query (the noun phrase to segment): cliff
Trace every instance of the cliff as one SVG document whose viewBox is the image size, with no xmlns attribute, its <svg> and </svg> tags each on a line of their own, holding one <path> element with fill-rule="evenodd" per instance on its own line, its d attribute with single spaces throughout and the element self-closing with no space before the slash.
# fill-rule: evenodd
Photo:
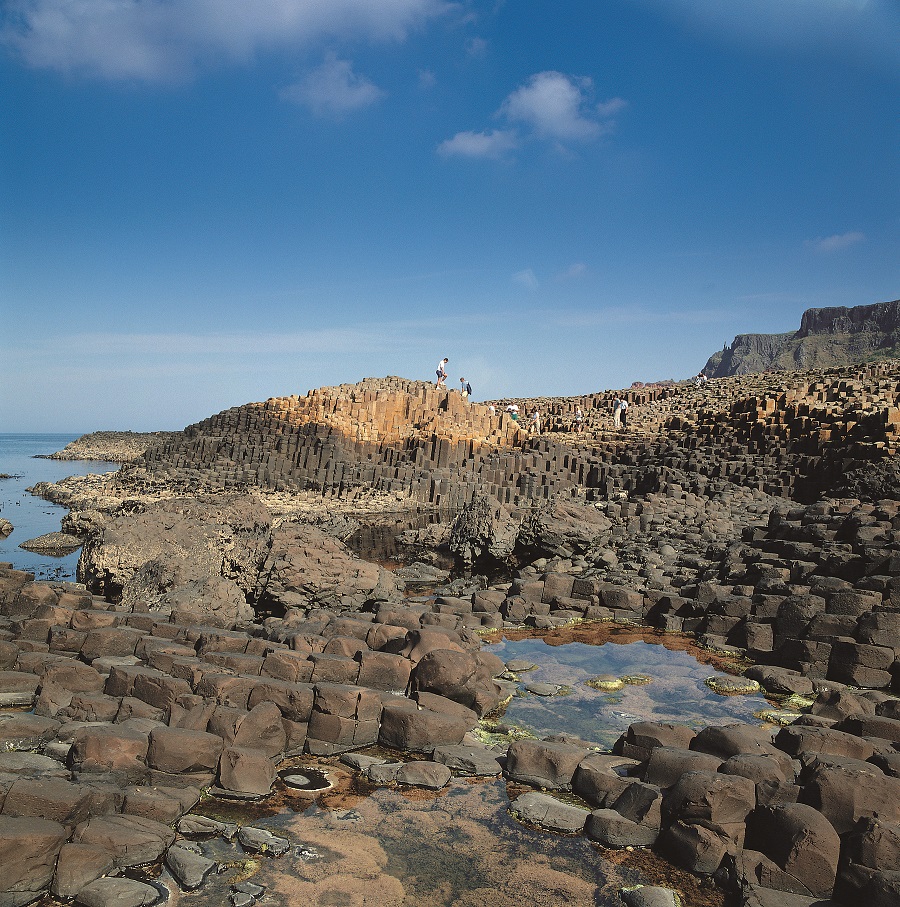
<svg viewBox="0 0 900 907">
<path fill-rule="evenodd" d="M 799 330 L 793 333 L 775 334 L 739 334 L 730 346 L 712 355 L 702 370 L 708 377 L 717 378 L 768 371 L 804 370 L 836 368 L 900 355 L 900 300 L 855 307 L 833 307 L 809 309 L 803 314 Z"/>
</svg>

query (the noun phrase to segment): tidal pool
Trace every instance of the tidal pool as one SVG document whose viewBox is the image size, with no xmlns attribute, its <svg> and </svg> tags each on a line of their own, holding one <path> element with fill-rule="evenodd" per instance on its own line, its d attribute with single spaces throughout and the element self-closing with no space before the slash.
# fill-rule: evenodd
<svg viewBox="0 0 900 907">
<path fill-rule="evenodd" d="M 300 801 L 292 807 L 290 796 L 282 792 L 257 809 L 266 814 L 253 816 L 254 806 L 234 806 L 232 814 L 221 802 L 206 800 L 200 810 L 217 818 L 247 821 L 289 839 L 295 845 L 282 857 L 243 854 L 239 846 L 216 839 L 201 846 L 228 868 L 211 877 L 195 892 L 180 892 L 165 869 L 159 880 L 170 891 L 170 903 L 201 907 L 218 907 L 227 904 L 232 883 L 246 879 L 265 888 L 259 905 L 330 905 L 334 907 L 499 907 L 583 905 L 587 907 L 622 907 L 618 891 L 624 886 L 655 883 L 634 861 L 618 865 L 621 854 L 603 851 L 583 837 L 553 834 L 525 827 L 509 816 L 507 787 L 503 781 L 455 779 L 442 791 L 376 789 L 356 792 L 348 774 L 337 766 L 338 788 L 312 805 Z M 722 904 L 721 894 L 710 890 L 698 899 L 698 882 L 672 869 L 673 884 L 690 890 L 692 904 Z M 658 878 L 659 865 L 647 854 Z"/>
<path fill-rule="evenodd" d="M 517 693 L 507 707 L 502 720 L 542 737 L 565 732 L 608 748 L 632 722 L 645 720 L 682 723 L 698 728 L 711 724 L 741 721 L 760 723 L 754 713 L 773 708 L 761 694 L 722 696 L 705 686 L 706 678 L 721 673 L 714 665 L 700 662 L 691 651 L 669 649 L 665 645 L 634 639 L 635 633 L 624 632 L 624 641 L 615 641 L 615 636 L 600 646 L 577 641 L 560 642 L 559 636 L 548 641 L 542 638 L 504 639 L 485 648 L 505 661 L 520 660 L 536 664 L 536 669 L 518 674 Z M 650 683 L 624 683 L 620 690 L 606 691 L 592 688 L 587 682 L 601 674 L 622 677 L 644 674 Z M 538 683 L 562 686 L 563 692 L 549 697 L 528 692 L 525 686 Z"/>
</svg>

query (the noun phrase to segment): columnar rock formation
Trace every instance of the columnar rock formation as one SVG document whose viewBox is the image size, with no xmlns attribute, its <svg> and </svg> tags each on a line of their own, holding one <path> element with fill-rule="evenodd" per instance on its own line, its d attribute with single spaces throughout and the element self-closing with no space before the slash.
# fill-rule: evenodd
<svg viewBox="0 0 900 907">
<path fill-rule="evenodd" d="M 425 383 L 392 379 L 374 379 L 231 409 L 190 427 L 123 469 L 116 479 L 123 488 L 138 492 L 161 488 L 208 492 L 258 487 L 275 491 L 311 491 L 343 500 L 361 498 L 373 491 L 397 497 L 399 508 L 417 504 L 457 510 L 482 493 L 512 507 L 547 500 L 558 493 L 580 500 L 601 500 L 616 492 L 644 493 L 678 485 L 701 494 L 735 485 L 763 488 L 769 493 L 811 501 L 851 470 L 896 454 L 900 435 L 900 361 L 827 372 L 725 379 L 698 387 L 688 384 L 621 391 L 631 405 L 627 432 L 613 433 L 610 414 L 614 393 L 559 400 L 519 400 L 522 411 L 540 408 L 550 432 L 535 438 L 502 410 L 504 400 L 491 409 Z M 584 432 L 572 432 L 571 416 L 577 405 L 586 413 Z"/>
</svg>

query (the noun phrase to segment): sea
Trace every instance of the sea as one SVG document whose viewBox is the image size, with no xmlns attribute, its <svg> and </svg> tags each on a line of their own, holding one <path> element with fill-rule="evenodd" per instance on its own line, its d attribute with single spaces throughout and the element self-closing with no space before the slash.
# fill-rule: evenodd
<svg viewBox="0 0 900 907">
<path fill-rule="evenodd" d="M 62 461 L 41 458 L 61 450 L 82 434 L 20 434 L 0 433 L 0 476 L 6 475 L 10 478 L 0 478 L 0 516 L 14 525 L 14 530 L 9 536 L 0 539 L 0 562 L 12 563 L 15 568 L 32 572 L 38 580 L 75 581 L 79 550 L 60 558 L 19 548 L 21 543 L 47 533 L 60 531 L 66 508 L 51 503 L 27 491 L 40 481 L 56 481 L 72 475 L 101 474 L 117 470 L 120 464 L 103 461 Z"/>
</svg>

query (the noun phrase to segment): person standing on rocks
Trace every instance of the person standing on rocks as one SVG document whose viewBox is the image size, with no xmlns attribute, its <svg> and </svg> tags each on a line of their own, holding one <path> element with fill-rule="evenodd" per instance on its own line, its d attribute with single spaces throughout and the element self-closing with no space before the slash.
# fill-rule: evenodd
<svg viewBox="0 0 900 907">
<path fill-rule="evenodd" d="M 471 385 L 467 382 L 465 378 L 461 377 L 460 379 L 461 389 L 461 395 L 464 400 L 466 400 L 472 395 L 472 390 Z"/>
<path fill-rule="evenodd" d="M 540 413 L 536 408 L 531 415 L 529 428 L 529 432 L 539 435 L 541 434 Z"/>
<path fill-rule="evenodd" d="M 437 388 L 446 388 L 445 382 L 447 377 L 446 367 L 450 359 L 445 356 L 438 364 L 436 371 L 437 379 L 436 384 Z"/>
<path fill-rule="evenodd" d="M 620 419 L 621 427 L 623 430 L 627 428 L 627 424 L 628 410 L 629 405 L 627 400 L 623 399 L 621 402 L 620 411 Z"/>
<path fill-rule="evenodd" d="M 616 431 L 620 430 L 621 426 L 622 405 L 623 401 L 618 397 L 614 399 L 613 408 L 614 427 Z"/>
<path fill-rule="evenodd" d="M 579 432 L 583 429 L 584 416 L 580 407 L 576 407 L 574 415 L 574 431 Z"/>
</svg>

